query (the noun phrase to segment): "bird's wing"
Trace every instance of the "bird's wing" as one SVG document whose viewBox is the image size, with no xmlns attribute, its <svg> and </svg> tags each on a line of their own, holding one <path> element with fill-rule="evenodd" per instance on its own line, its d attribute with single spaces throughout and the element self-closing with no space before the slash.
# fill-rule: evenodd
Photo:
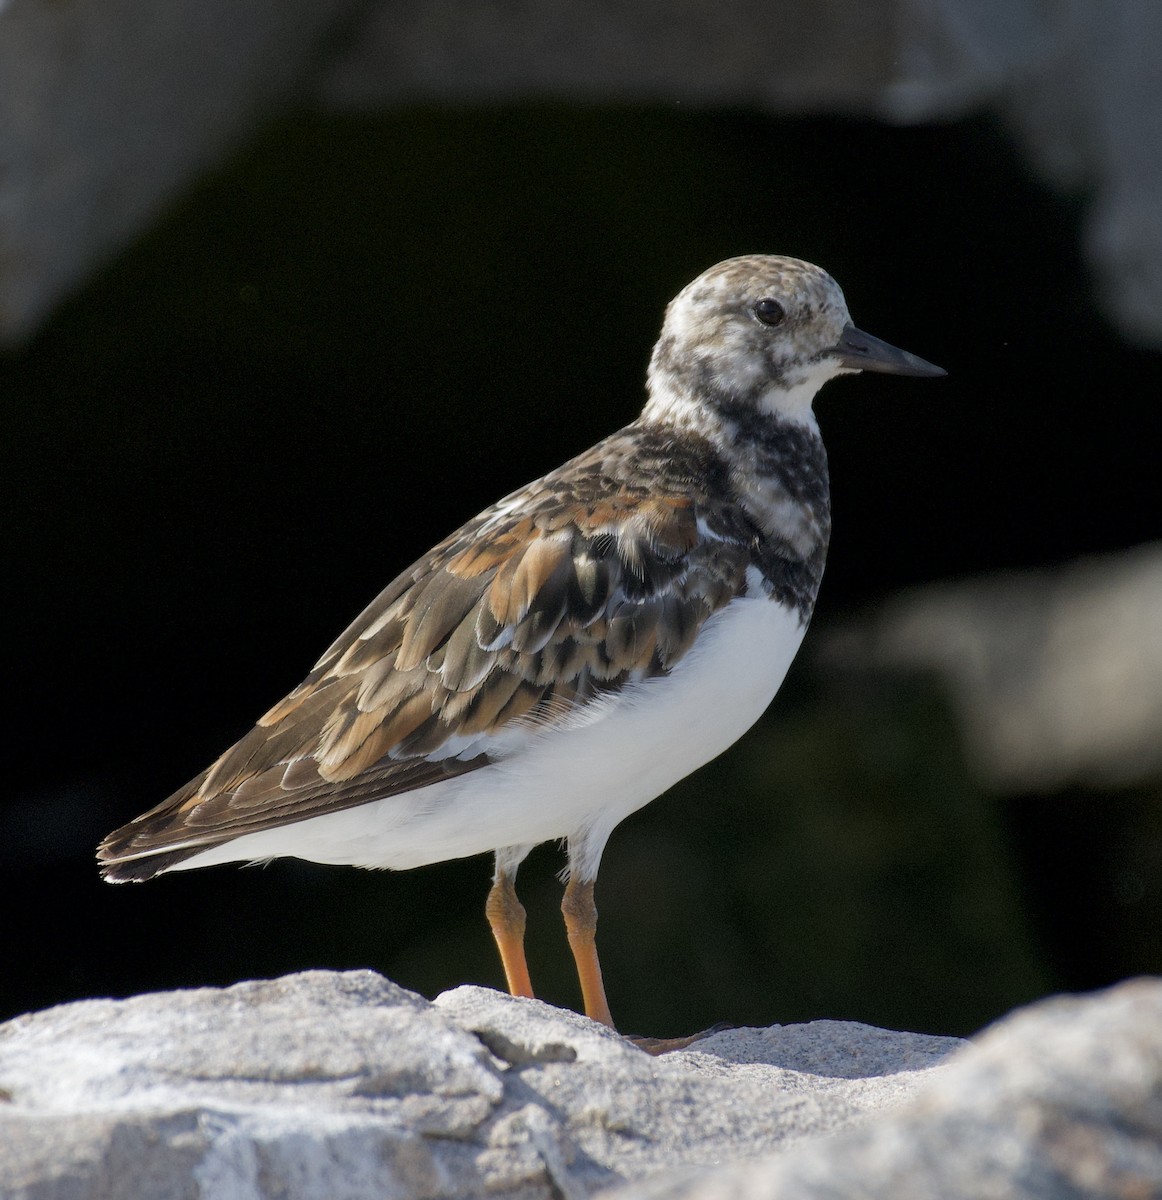
<svg viewBox="0 0 1162 1200">
<path fill-rule="evenodd" d="M 610 488 L 595 477 L 589 499 L 575 477 L 554 487 L 554 474 L 473 519 L 392 582 L 331 646 L 303 682 L 203 773 L 158 806 L 107 837 L 97 852 L 110 879 L 146 878 L 212 845 L 247 834 L 404 792 L 480 768 L 505 751 L 499 738 L 517 729 L 553 724 L 599 696 L 636 679 L 667 672 L 683 657 L 704 621 L 744 586 L 748 552 L 746 537 L 725 521 L 701 519 L 690 496 Z"/>
</svg>

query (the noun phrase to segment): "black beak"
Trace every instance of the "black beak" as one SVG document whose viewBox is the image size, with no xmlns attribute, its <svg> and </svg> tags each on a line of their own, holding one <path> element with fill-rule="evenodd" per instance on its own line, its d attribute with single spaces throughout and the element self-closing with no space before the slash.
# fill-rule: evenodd
<svg viewBox="0 0 1162 1200">
<path fill-rule="evenodd" d="M 848 322 L 834 351 L 843 368 L 917 377 L 939 377 L 948 374 L 945 370 L 918 357 L 865 333 Z"/>
</svg>

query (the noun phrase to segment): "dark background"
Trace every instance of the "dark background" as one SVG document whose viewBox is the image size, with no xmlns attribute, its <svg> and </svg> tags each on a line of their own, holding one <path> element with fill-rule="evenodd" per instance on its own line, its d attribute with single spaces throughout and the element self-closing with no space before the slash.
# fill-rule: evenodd
<svg viewBox="0 0 1162 1200">
<path fill-rule="evenodd" d="M 482 912 L 491 866 L 484 858 L 389 875 L 285 861 L 260 869 L 218 868 L 115 889 L 99 882 L 91 854 L 98 839 L 194 775 L 302 676 L 326 644 L 392 576 L 463 519 L 635 416 L 664 303 L 716 259 L 755 250 L 805 256 L 834 273 L 860 326 L 948 368 L 941 383 L 869 377 L 830 384 L 817 407 L 832 463 L 836 534 L 809 646 L 767 717 L 729 754 L 623 824 L 609 845 L 599 884 L 600 936 L 611 1004 L 623 1027 L 660 1036 L 722 1020 L 764 1024 L 830 1016 L 963 1034 L 1031 997 L 1162 969 L 1162 798 L 1157 787 L 1020 797 L 988 795 L 967 773 L 947 705 L 931 683 L 831 677 L 813 666 L 810 645 L 836 623 L 904 586 L 1118 550 L 1162 535 L 1158 459 L 1162 356 L 1124 345 L 1099 315 L 1078 250 L 1081 205 L 1033 184 L 1003 132 L 985 119 L 915 130 L 842 120 L 774 120 L 746 112 L 525 107 L 404 111 L 385 119 L 288 115 L 172 209 L 152 232 L 68 303 L 31 346 L 0 361 L 9 610 L 7 784 L 0 805 L 0 877 L 4 909 L 0 1017 L 74 998 L 238 980 L 310 967 L 371 966 L 428 995 L 461 982 L 502 983 Z M 560 854 L 546 846 L 522 870 L 534 981 L 554 1003 L 578 1003 L 557 907 Z"/>
</svg>

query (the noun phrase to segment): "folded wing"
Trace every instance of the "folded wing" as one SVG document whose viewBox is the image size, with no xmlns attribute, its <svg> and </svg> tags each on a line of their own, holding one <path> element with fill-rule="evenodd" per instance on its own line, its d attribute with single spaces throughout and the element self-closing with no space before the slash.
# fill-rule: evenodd
<svg viewBox="0 0 1162 1200">
<path fill-rule="evenodd" d="M 211 846 L 251 833 L 413 790 L 484 766 L 506 751 L 505 735 L 517 729 L 553 724 L 627 681 L 667 672 L 683 657 L 704 621 L 743 586 L 748 555 L 744 540 L 707 532 L 688 496 L 607 492 L 592 500 L 578 494 L 576 473 L 569 489 L 553 489 L 550 479 L 514 495 L 472 521 L 393 581 L 325 653 L 305 680 L 208 769 L 151 811 L 111 834 L 97 852 L 109 880 L 145 879 Z"/>
</svg>

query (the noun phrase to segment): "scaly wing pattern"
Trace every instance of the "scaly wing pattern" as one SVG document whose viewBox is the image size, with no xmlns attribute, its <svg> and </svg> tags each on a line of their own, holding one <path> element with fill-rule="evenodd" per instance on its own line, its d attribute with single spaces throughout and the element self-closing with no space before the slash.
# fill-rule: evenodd
<svg viewBox="0 0 1162 1200">
<path fill-rule="evenodd" d="M 232 838 L 413 790 L 485 766 L 496 755 L 498 734 L 515 726 L 550 724 L 629 680 L 667 672 L 683 657 L 705 620 L 743 586 L 748 558 L 747 536 L 722 514 L 706 514 L 681 490 L 645 493 L 607 476 L 598 446 L 580 460 L 510 497 L 471 521 L 393 581 L 325 653 L 304 681 L 204 772 L 158 806 L 110 835 L 97 852 L 107 879 L 143 879 Z"/>
</svg>

